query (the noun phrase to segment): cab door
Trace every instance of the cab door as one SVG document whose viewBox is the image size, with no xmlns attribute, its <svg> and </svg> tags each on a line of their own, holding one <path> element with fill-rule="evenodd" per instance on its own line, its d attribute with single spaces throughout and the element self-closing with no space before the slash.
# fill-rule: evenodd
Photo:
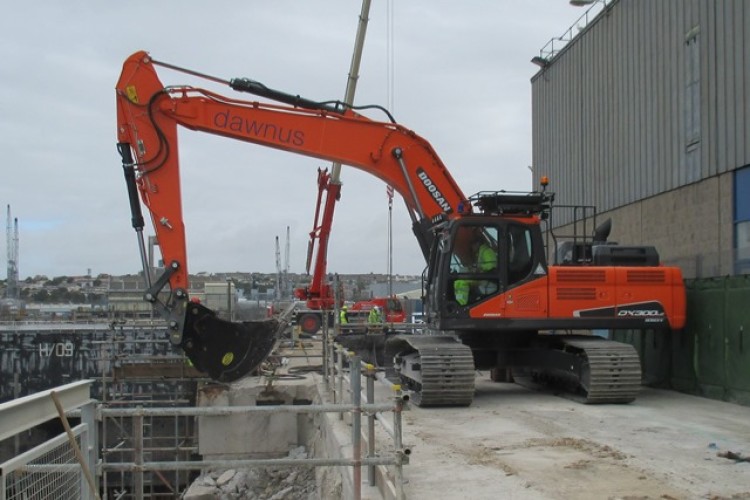
<svg viewBox="0 0 750 500">
<path fill-rule="evenodd" d="M 537 320 L 548 316 L 548 282 L 546 260 L 544 256 L 544 247 L 538 226 L 513 222 L 506 224 L 504 244 L 506 259 L 501 259 L 505 268 L 506 286 L 503 298 L 505 318 Z"/>
</svg>

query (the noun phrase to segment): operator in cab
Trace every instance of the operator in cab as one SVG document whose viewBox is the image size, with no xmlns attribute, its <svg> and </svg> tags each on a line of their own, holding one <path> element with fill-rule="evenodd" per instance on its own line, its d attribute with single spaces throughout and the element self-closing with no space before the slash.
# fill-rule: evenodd
<svg viewBox="0 0 750 500">
<path fill-rule="evenodd" d="M 472 237 L 470 245 L 472 261 L 467 272 L 488 273 L 493 273 L 497 270 L 498 260 L 498 253 L 483 234 L 482 229 L 477 227 L 472 230 Z M 454 283 L 454 293 L 457 304 L 464 306 L 467 305 L 471 299 L 481 298 L 497 292 L 498 286 L 496 280 L 457 279 Z"/>
</svg>

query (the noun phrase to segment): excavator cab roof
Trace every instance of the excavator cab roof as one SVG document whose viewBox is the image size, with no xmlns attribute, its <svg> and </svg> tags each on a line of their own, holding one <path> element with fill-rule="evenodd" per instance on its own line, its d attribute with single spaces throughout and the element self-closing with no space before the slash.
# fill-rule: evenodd
<svg viewBox="0 0 750 500">
<path fill-rule="evenodd" d="M 554 197 L 554 193 L 546 192 L 529 192 L 491 191 L 481 191 L 469 197 L 469 201 L 483 214 L 488 215 L 501 215 L 528 216 L 539 215 L 542 219 L 546 218 L 551 208 Z"/>
</svg>

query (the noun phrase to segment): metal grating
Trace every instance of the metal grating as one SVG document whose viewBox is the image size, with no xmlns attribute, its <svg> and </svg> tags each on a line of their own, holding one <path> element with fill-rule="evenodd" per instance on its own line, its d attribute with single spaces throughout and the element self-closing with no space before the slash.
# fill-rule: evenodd
<svg viewBox="0 0 750 500">
<path fill-rule="evenodd" d="M 62 434 L 0 465 L 0 500 L 25 500 L 29 499 L 42 500 L 75 499 L 84 498 L 85 481 L 81 469 L 67 435 Z M 79 447 L 86 449 L 86 424 L 82 424 L 72 429 Z"/>
<path fill-rule="evenodd" d="M 557 288 L 557 300 L 592 300 L 596 299 L 596 288 Z"/>
<path fill-rule="evenodd" d="M 628 283 L 664 283 L 666 279 L 666 272 L 663 270 L 629 270 L 627 273 L 627 279 Z"/>
<path fill-rule="evenodd" d="M 598 282 L 605 283 L 606 281 L 606 275 L 604 270 L 572 270 L 566 269 L 564 270 L 559 270 L 556 277 L 558 282 L 563 283 L 579 282 L 598 283 Z"/>
</svg>

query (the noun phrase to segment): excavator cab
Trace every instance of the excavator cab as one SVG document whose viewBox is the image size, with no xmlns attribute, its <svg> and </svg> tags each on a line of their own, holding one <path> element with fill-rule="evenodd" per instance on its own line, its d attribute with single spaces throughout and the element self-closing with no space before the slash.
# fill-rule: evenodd
<svg viewBox="0 0 750 500">
<path fill-rule="evenodd" d="M 538 214 L 544 200 L 542 194 L 529 195 L 483 194 L 477 200 L 482 199 L 479 214 L 469 214 L 443 222 L 436 226 L 429 260 L 427 282 L 427 300 L 428 320 L 439 330 L 464 329 L 493 328 L 492 324 L 505 317 L 505 300 L 501 297 L 512 289 L 546 274 L 547 265 Z M 512 196 L 515 208 L 503 204 L 496 196 L 505 197 Z M 491 195 L 493 203 L 486 201 Z"/>
</svg>

